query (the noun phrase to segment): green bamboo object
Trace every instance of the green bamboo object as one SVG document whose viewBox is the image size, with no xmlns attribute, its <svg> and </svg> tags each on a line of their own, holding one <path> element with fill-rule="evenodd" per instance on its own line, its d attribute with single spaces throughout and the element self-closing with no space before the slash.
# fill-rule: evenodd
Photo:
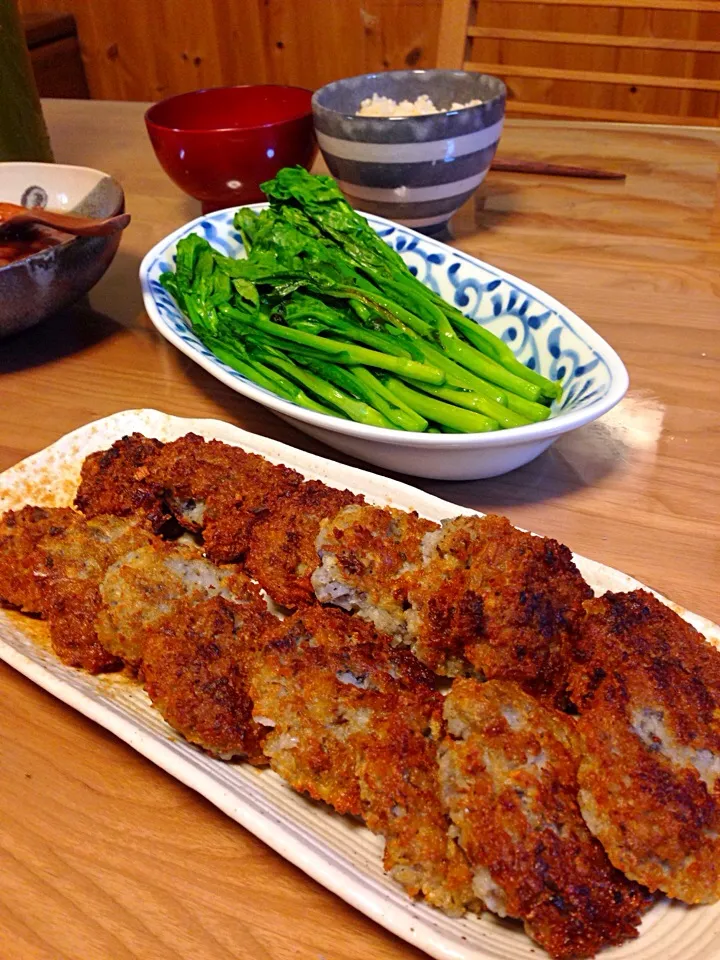
<svg viewBox="0 0 720 960">
<path fill-rule="evenodd" d="M 14 0 L 0 0 L 0 161 L 30 161 L 53 162 L 53 155 L 43 116 L 19 14 Z"/>
</svg>

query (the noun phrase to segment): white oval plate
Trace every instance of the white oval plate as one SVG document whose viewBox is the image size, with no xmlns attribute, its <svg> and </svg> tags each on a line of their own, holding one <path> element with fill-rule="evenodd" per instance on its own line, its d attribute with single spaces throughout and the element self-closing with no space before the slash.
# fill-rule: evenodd
<svg viewBox="0 0 720 960">
<path fill-rule="evenodd" d="M 548 420 L 497 432 L 452 435 L 408 432 L 375 427 L 307 410 L 258 386 L 218 359 L 195 335 L 180 310 L 159 279 L 163 272 L 173 270 L 177 241 L 195 232 L 224 254 L 244 257 L 242 239 L 233 226 L 234 207 L 198 217 L 167 236 L 148 252 L 139 269 L 145 309 L 161 335 L 225 385 L 265 406 L 325 443 L 384 468 L 414 475 L 444 479 L 473 479 L 498 475 L 522 465 L 542 453 L 558 436 L 597 419 L 621 400 L 628 387 L 628 374 L 621 360 L 607 342 L 576 314 L 537 287 L 464 253 L 384 218 L 364 213 L 371 227 L 395 250 L 421 281 L 506 342 L 519 360 L 548 377 L 562 380 L 564 392 Z M 254 204 L 247 208 L 258 212 L 268 204 Z"/>
<path fill-rule="evenodd" d="M 384 875 L 381 865 L 381 839 L 319 805 L 306 802 L 271 771 L 217 761 L 177 737 L 150 705 L 144 691 L 110 675 L 95 677 L 62 665 L 50 652 L 34 643 L 21 615 L 0 609 L 0 658 L 43 688 L 119 737 L 148 759 L 197 792 L 320 883 L 385 928 L 439 960 L 538 960 L 544 953 L 526 937 L 519 925 L 500 921 L 491 915 L 453 919 L 425 905 L 409 900 L 400 887 Z M 167 441 L 191 432 L 230 443 L 293 468 L 309 477 L 365 494 L 369 501 L 415 510 L 433 520 L 475 512 L 434 497 L 405 484 L 320 458 L 220 421 L 176 418 L 149 409 L 122 412 L 79 429 L 0 475 L 0 513 L 28 502 L 58 507 L 72 503 L 84 457 L 134 430 Z M 601 953 L 610 960 L 716 960 L 720 954 L 720 905 L 689 908 L 666 900 L 657 904 L 643 920 L 639 939 Z M 644 585 L 605 565 L 577 556 L 578 567 L 596 592 L 633 590 Z M 673 608 L 720 647 L 720 627 L 673 604 Z"/>
</svg>

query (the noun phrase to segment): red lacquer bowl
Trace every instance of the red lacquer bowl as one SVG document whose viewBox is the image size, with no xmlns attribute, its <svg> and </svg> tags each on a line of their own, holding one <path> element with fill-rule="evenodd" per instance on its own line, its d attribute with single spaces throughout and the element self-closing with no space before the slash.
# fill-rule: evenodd
<svg viewBox="0 0 720 960">
<path fill-rule="evenodd" d="M 282 167 L 295 165 L 311 166 L 317 150 L 313 129 L 310 91 L 298 87 L 275 85 L 252 85 L 246 86 L 209 88 L 172 97 L 153 105 L 145 114 L 146 126 L 158 160 L 167 174 L 184 192 L 201 201 L 203 212 L 264 200 L 259 184 L 272 178 Z"/>
</svg>

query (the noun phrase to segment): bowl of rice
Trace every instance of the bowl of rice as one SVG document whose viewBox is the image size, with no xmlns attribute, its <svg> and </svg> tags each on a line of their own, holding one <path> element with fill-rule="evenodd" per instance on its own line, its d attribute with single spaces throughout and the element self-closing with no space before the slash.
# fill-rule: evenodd
<svg viewBox="0 0 720 960">
<path fill-rule="evenodd" d="M 505 110 L 506 88 L 501 79 L 486 74 L 440 69 L 391 71 L 341 79 L 319 89 L 313 96 L 312 105 L 317 140 L 329 169 L 350 202 L 359 209 L 397 221 L 427 234 L 444 230 L 450 217 L 475 192 L 490 167 L 501 133 Z"/>
</svg>

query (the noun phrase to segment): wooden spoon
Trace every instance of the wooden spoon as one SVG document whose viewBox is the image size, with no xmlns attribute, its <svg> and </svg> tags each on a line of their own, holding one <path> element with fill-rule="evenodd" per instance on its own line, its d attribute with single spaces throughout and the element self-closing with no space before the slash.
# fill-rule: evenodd
<svg viewBox="0 0 720 960">
<path fill-rule="evenodd" d="M 8 233 L 30 226 L 46 226 L 74 236 L 107 236 L 125 228 L 130 221 L 130 215 L 125 213 L 103 219 L 99 219 L 52 212 L 39 207 L 27 208 L 12 203 L 0 202 L 0 235 Z"/>
</svg>

